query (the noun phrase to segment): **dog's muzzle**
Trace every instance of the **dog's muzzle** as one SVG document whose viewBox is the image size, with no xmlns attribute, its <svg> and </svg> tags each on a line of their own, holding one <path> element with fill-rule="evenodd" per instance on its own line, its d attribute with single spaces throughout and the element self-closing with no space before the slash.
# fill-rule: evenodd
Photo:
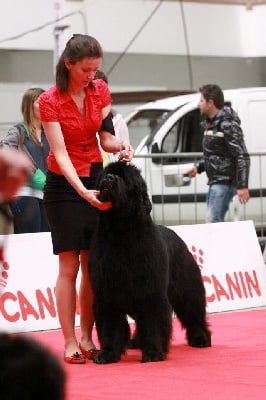
<svg viewBox="0 0 266 400">
<path fill-rule="evenodd" d="M 103 201 L 109 201 L 111 196 L 111 191 L 114 185 L 115 181 L 115 176 L 112 174 L 107 174 L 102 180 L 100 183 L 99 187 L 100 193 L 100 200 Z"/>
</svg>

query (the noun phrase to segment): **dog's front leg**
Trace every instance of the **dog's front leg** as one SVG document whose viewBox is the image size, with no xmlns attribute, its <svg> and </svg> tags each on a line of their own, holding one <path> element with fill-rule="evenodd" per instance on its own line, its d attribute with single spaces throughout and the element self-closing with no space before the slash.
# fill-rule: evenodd
<svg viewBox="0 0 266 400">
<path fill-rule="evenodd" d="M 130 331 L 128 323 L 125 315 L 121 311 L 121 313 L 116 310 L 105 309 L 105 313 L 100 307 L 97 311 L 95 306 L 95 313 L 96 327 L 100 343 L 100 351 L 94 359 L 94 362 L 98 364 L 105 364 L 118 362 L 125 351 L 130 335 Z"/>
<path fill-rule="evenodd" d="M 136 314 L 137 336 L 142 352 L 142 362 L 153 362 L 165 360 L 168 350 L 171 334 L 172 326 L 171 313 L 168 301 L 166 298 L 164 299 L 159 296 L 151 296 L 153 297 L 144 300 L 141 310 Z"/>
</svg>

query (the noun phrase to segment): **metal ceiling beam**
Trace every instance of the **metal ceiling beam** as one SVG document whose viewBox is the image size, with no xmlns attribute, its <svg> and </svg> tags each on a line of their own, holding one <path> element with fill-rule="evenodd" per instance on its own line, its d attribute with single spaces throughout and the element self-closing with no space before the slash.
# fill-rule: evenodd
<svg viewBox="0 0 266 400">
<path fill-rule="evenodd" d="M 266 0 L 165 0 L 167 1 L 178 2 L 182 1 L 184 4 L 184 2 L 199 3 L 219 4 L 230 5 L 241 5 L 246 6 L 247 9 L 251 9 L 254 6 L 262 5 L 266 5 Z"/>
</svg>

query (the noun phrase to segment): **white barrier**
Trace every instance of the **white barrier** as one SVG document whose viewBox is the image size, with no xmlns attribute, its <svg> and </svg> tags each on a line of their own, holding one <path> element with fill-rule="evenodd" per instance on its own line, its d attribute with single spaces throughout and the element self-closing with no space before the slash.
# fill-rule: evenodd
<svg viewBox="0 0 266 400">
<path fill-rule="evenodd" d="M 170 227 L 183 238 L 199 264 L 206 289 L 208 312 L 217 312 L 266 306 L 266 270 L 252 221 L 185 226 Z M 50 233 L 39 233 L 36 234 L 8 235 L 5 245 L 5 261 L 0 278 L 0 289 L 2 293 L 0 300 L 0 329 L 11 332 L 18 332 L 46 330 L 59 328 L 55 302 L 54 289 L 58 268 L 58 258 L 52 254 Z M 79 325 L 79 316 L 77 311 L 76 325 Z M 1 242 L 4 237 L 0 237 Z"/>
<path fill-rule="evenodd" d="M 252 221 L 242 221 L 240 222 L 231 222 L 180 226 L 172 227 L 183 239 L 196 259 L 200 267 L 206 290 L 207 304 L 207 312 L 218 312 L 260 307 L 266 306 L 266 269 L 254 226 Z"/>
</svg>

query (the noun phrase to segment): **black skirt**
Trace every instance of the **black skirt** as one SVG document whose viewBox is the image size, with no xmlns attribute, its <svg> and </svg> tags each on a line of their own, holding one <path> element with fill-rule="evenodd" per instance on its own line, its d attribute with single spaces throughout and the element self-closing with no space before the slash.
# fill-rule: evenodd
<svg viewBox="0 0 266 400">
<path fill-rule="evenodd" d="M 98 216 L 97 209 L 91 205 L 79 195 L 69 183 L 63 175 L 59 175 L 52 172 L 48 171 L 46 183 L 44 190 L 44 204 L 48 222 L 50 227 L 54 254 L 58 254 L 67 251 L 72 251 L 89 250 L 91 238 L 95 228 Z M 84 185 L 88 189 L 95 189 L 97 176 L 102 168 L 102 163 L 94 163 L 91 168 L 91 177 L 80 178 Z"/>
</svg>

